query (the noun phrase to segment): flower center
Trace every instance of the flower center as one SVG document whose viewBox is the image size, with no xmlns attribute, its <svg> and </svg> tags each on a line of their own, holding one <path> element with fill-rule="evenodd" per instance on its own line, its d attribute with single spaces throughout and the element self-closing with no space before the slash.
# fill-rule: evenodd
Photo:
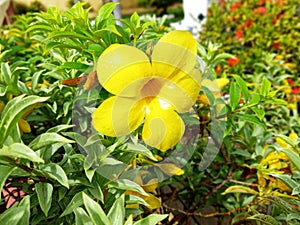
<svg viewBox="0 0 300 225">
<path fill-rule="evenodd" d="M 141 94 L 143 98 L 144 97 L 157 96 L 159 93 L 163 85 L 161 81 L 158 79 L 153 78 L 146 83 L 141 90 Z"/>
</svg>

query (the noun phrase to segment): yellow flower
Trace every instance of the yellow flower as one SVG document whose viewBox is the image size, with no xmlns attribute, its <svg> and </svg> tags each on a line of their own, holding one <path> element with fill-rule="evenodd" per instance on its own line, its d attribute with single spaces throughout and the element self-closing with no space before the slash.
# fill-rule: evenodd
<svg viewBox="0 0 300 225">
<path fill-rule="evenodd" d="M 36 106 L 32 106 L 21 116 L 23 117 L 18 120 L 18 125 L 20 132 L 20 133 L 22 137 L 23 133 L 29 133 L 31 132 L 31 128 L 30 125 L 25 119 L 32 111 Z M 2 113 L 5 107 L 5 103 L 2 101 L 0 101 L 0 114 Z"/>
<path fill-rule="evenodd" d="M 135 130 L 143 123 L 142 138 L 146 144 L 161 150 L 165 151 L 173 147 L 181 138 L 185 130 L 184 124 L 178 113 L 185 113 L 191 108 L 195 101 L 200 90 L 201 75 L 199 70 L 195 69 L 197 53 L 197 42 L 188 31 L 171 31 L 160 39 L 154 47 L 152 52 L 149 56 L 137 48 L 125 45 L 115 44 L 106 49 L 100 57 L 97 64 L 97 73 L 100 84 L 109 92 L 116 95 L 105 100 L 95 111 L 92 115 L 92 121 L 96 130 L 104 135 L 117 137 L 129 134 Z"/>
<path fill-rule="evenodd" d="M 129 190 L 125 191 L 125 194 L 128 195 L 132 195 L 137 196 L 145 200 L 145 201 L 148 205 L 146 206 L 150 209 L 155 209 L 160 207 L 161 205 L 161 199 L 156 197 L 157 196 L 148 193 L 147 195 L 142 195 L 141 193 L 134 191 Z M 137 207 L 137 204 L 135 204 L 135 207 Z"/>
<path fill-rule="evenodd" d="M 157 164 L 153 164 L 158 167 L 166 174 L 170 176 L 179 176 L 184 174 L 184 170 L 183 170 L 175 165 L 171 163 L 166 163 L 162 164 L 158 163 Z"/>
</svg>

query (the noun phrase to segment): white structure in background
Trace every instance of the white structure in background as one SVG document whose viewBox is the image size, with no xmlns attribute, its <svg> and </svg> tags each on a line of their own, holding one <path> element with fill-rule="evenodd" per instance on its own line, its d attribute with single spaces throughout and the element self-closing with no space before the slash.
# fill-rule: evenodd
<svg viewBox="0 0 300 225">
<path fill-rule="evenodd" d="M 116 19 L 121 19 L 122 16 L 121 13 L 120 0 L 112 0 L 112 2 L 119 2 L 119 3 L 116 7 L 114 11 L 114 15 Z"/>
<path fill-rule="evenodd" d="M 121 0 L 103 0 L 103 2 L 104 4 L 110 2 L 117 2 L 119 3 L 115 8 L 113 13 L 115 18 L 117 19 L 117 22 L 116 23 L 120 25 L 122 25 L 122 23 L 118 20 L 122 18 L 121 10 L 120 1 Z"/>
<path fill-rule="evenodd" d="M 179 30 L 187 30 L 191 32 L 192 34 L 197 35 L 201 29 L 202 24 L 206 21 L 207 10 L 210 4 L 211 0 L 183 0 L 183 4 L 184 16 L 183 20 L 180 21 L 176 23 L 172 23 L 171 26 Z"/>
</svg>

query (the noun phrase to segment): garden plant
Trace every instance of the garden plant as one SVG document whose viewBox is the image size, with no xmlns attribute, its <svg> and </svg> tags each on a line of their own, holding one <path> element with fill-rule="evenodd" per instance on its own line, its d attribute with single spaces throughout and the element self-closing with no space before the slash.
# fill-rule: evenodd
<svg viewBox="0 0 300 225">
<path fill-rule="evenodd" d="M 127 18 L 117 22 L 112 13 L 118 3 L 106 3 L 99 10 L 95 18 L 89 19 L 89 8 L 79 2 L 63 13 L 54 7 L 44 11 L 16 16 L 14 24 L 0 28 L 0 184 L 1 190 L 0 225 L 82 224 L 96 225 L 209 224 L 286 224 L 295 225 L 300 223 L 300 151 L 298 134 L 300 130 L 299 109 L 299 54 L 300 4 L 295 0 L 238 1 L 214 1 L 209 10 L 207 21 L 199 36 L 195 38 L 187 31 L 177 31 L 164 25 L 164 18 L 159 22 L 155 17 L 140 17 L 136 12 Z"/>
</svg>

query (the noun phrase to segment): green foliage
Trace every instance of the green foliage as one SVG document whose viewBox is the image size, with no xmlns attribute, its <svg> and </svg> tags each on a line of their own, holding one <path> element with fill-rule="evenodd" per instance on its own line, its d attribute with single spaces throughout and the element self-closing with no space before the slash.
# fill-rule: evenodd
<svg viewBox="0 0 300 225">
<path fill-rule="evenodd" d="M 297 1 L 263 1 L 247 0 L 245 1 L 215 1 L 209 9 L 207 21 L 200 35 L 201 45 L 198 49 L 199 54 L 208 67 L 202 77 L 225 78 L 230 79 L 230 84 L 222 89 L 223 97 L 226 102 L 226 113 L 217 117 L 226 119 L 226 127 L 220 149 L 214 161 L 204 171 L 202 161 L 208 154 L 213 155 L 214 151 L 208 151 L 209 147 L 208 141 L 210 137 L 216 142 L 215 136 L 218 132 L 212 129 L 212 115 L 213 103 L 219 101 L 207 90 L 202 88 L 208 99 L 210 106 L 204 105 L 200 97 L 198 108 L 201 126 L 198 148 L 193 157 L 190 164 L 185 167 L 185 175 L 179 178 L 174 177 L 164 183 L 169 187 L 162 189 L 163 202 L 167 202 L 166 207 L 169 211 L 178 213 L 182 216 L 179 224 L 205 224 L 204 218 L 210 218 L 221 223 L 230 216 L 231 224 L 299 224 L 299 217 L 294 215 L 299 213 L 299 136 L 300 127 L 299 112 L 299 66 L 299 58 L 296 53 L 299 48 L 299 34 L 299 5 Z M 181 203 L 183 208 L 170 207 Z"/>
<path fill-rule="evenodd" d="M 0 124 L 0 160 L 1 176 L 0 185 L 2 189 L 12 193 L 17 186 L 21 197 L 17 198 L 4 195 L 0 204 L 8 208 L 0 212 L 1 224 L 114 224 L 155 224 L 164 219 L 165 215 L 137 216 L 143 213 L 143 207 L 136 211 L 125 208 L 130 204 L 137 204 L 149 206 L 141 197 L 132 198 L 130 194 L 123 194 L 127 190 L 132 190 L 145 196 L 148 195 L 141 186 L 124 178 L 121 182 L 112 183 L 106 178 L 98 174 L 92 165 L 94 159 L 83 156 L 82 151 L 93 153 L 92 142 L 97 139 L 103 150 L 121 154 L 123 149 L 127 150 L 125 141 L 115 144 L 115 139 L 109 140 L 99 139 L 99 135 L 95 135 L 88 138 L 83 132 L 89 132 L 91 128 L 81 123 L 79 129 L 81 134 L 74 132 L 74 128 L 77 124 L 72 125 L 72 112 L 74 105 L 83 100 L 76 98 L 77 92 L 75 87 L 63 85 L 62 81 L 79 78 L 83 74 L 92 72 L 98 58 L 105 48 L 114 43 L 129 44 L 132 40 L 136 41 L 146 28 L 155 23 L 142 23 L 135 13 L 125 27 L 118 26 L 112 14 L 116 3 L 105 4 L 99 11 L 93 24 L 88 17 L 88 10 L 83 7 L 84 3 L 78 3 L 66 12 L 61 12 L 56 8 L 51 8 L 47 11 L 19 16 L 14 24 L 1 30 L 2 34 L 0 38 L 1 47 L 0 58 L 1 65 L 0 82 L 0 110 L 1 115 Z M 103 97 L 93 90 L 83 91 L 83 99 L 94 103 L 106 97 L 105 91 Z M 147 149 L 137 149 L 135 155 L 144 154 L 155 159 L 151 152 Z M 126 153 L 130 157 L 134 156 L 134 147 Z M 101 159 L 105 159 L 108 155 L 103 154 Z M 9 201 L 14 202 L 13 206 L 9 206 Z"/>
</svg>

